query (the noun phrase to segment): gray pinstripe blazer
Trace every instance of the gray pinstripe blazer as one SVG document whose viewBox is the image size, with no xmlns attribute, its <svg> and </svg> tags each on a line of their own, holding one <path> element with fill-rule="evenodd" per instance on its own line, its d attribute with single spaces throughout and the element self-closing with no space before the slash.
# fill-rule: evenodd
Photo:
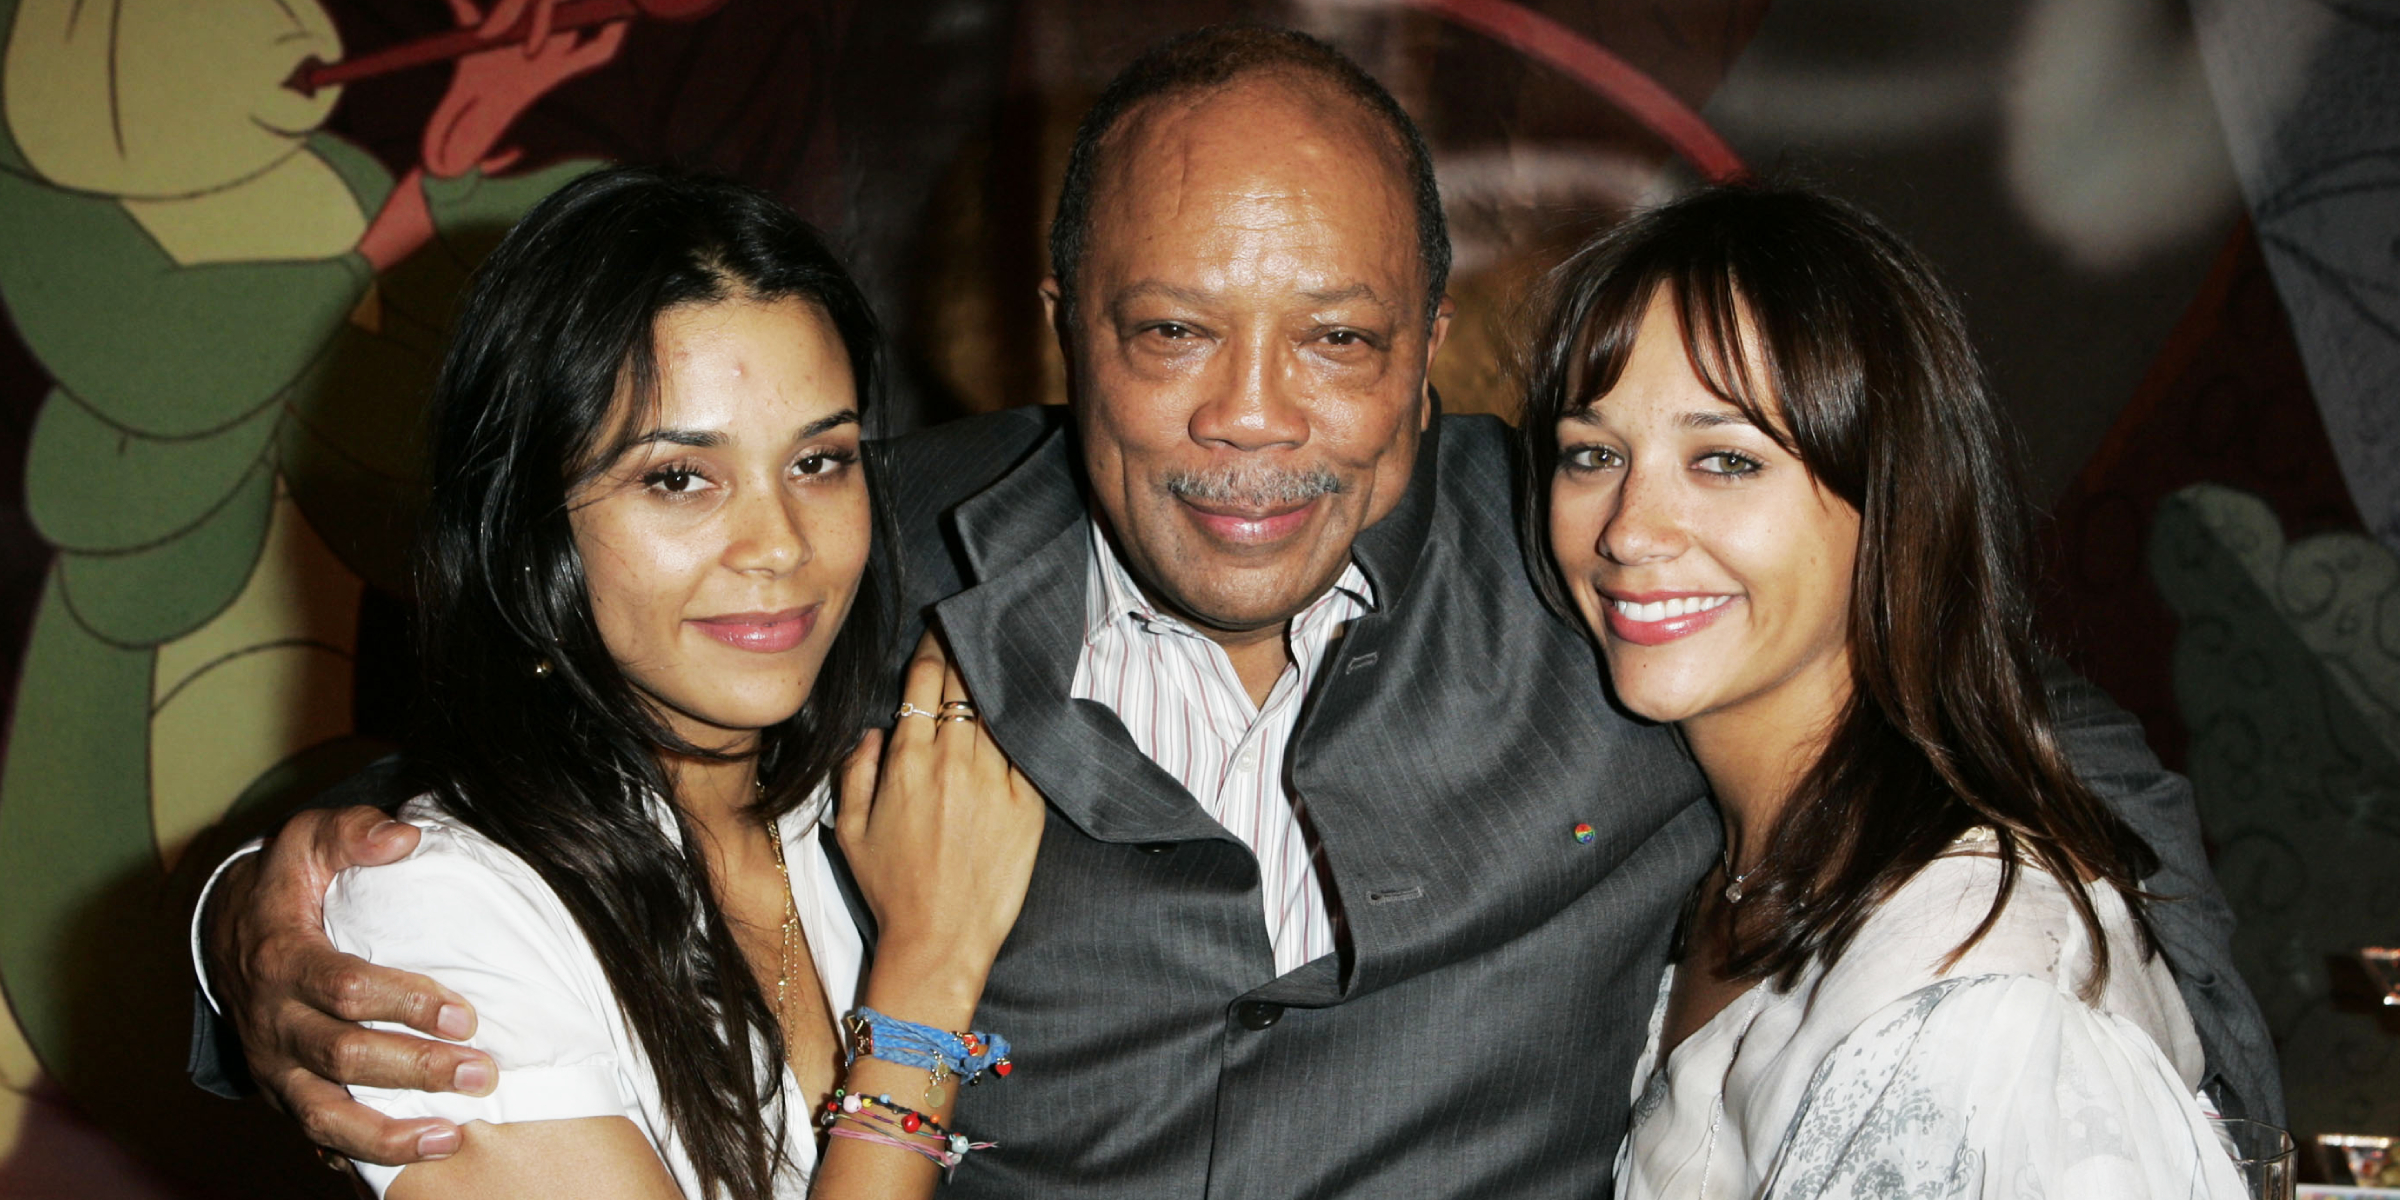
<svg viewBox="0 0 2400 1200">
<path fill-rule="evenodd" d="M 968 1091 L 958 1125 L 1003 1144 L 963 1168 L 953 1190 L 968 1197 L 1604 1197 L 1629 1106 L 1628 1088 L 1677 906 L 1717 851 L 1719 833 L 1695 768 L 1670 734 L 1613 711 L 1584 637 L 1540 609 L 1514 548 L 1503 428 L 1488 418 L 1444 417 L 1424 443 L 1403 503 L 1355 546 L 1383 604 L 1339 641 L 1299 727 L 1289 769 L 1326 850 L 1349 951 L 1275 979 L 1250 856 L 1097 705 L 1067 699 L 1082 630 L 1086 554 L 1079 470 L 1059 410 L 1020 409 L 900 438 L 883 449 L 906 563 L 909 612 L 937 611 L 993 733 L 1054 806 L 1025 910 L 991 977 L 977 1023 L 1016 1040 L 1020 1067 L 1005 1084 Z M 2086 683 L 2056 671 L 2051 695 L 2077 768 L 2161 853 L 2153 916 L 2209 1056 L 2213 1084 L 2229 1111 L 2281 1121 L 2276 1062 L 2256 1005 L 2230 963 L 2231 917 L 2204 862 L 2188 784 L 2158 767 L 2135 724 Z M 197 999 L 190 1071 L 199 1085 L 230 1096 L 249 1088 L 232 1031 Z M 319 804 L 398 803 L 408 791 L 390 759 L 324 795 Z M 1589 846 L 1570 835 L 1577 822 L 1597 831 Z"/>
<path fill-rule="evenodd" d="M 1088 542 L 1079 467 L 1061 410 L 1021 409 L 908 435 L 886 451 L 911 613 L 936 613 L 992 733 L 1053 805 L 1024 912 L 992 973 L 977 1022 L 1020 1045 L 1014 1076 L 965 1094 L 957 1124 L 1002 1146 L 961 1169 L 953 1190 L 965 1196 L 1186 1197 L 1587 1197 L 1608 1195 L 1634 1068 L 1678 907 L 1717 852 L 1720 833 L 1697 770 L 1671 733 L 1613 710 L 1586 638 L 1542 609 L 1525 578 L 1512 529 L 1505 431 L 1491 418 L 1443 417 L 1426 438 L 1400 507 L 1361 535 L 1354 552 L 1382 604 L 1336 643 L 1296 733 L 1288 769 L 1321 841 L 1346 929 L 1345 951 L 1277 978 L 1259 912 L 1255 861 L 1175 780 L 1142 755 L 1110 711 L 1068 696 L 1083 629 Z M 2076 765 L 2162 853 L 2158 922 L 2217 1076 L 2234 1104 L 2274 1118 L 2281 1105 L 2263 1022 L 2229 961 L 2231 919 L 2203 859 L 2187 784 L 2159 768 L 2131 719 L 2063 671 L 2055 692 Z"/>
</svg>

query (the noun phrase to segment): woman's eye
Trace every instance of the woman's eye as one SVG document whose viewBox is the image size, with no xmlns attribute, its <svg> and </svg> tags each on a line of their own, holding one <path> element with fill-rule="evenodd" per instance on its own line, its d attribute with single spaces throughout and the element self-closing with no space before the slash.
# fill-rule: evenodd
<svg viewBox="0 0 2400 1200">
<path fill-rule="evenodd" d="M 697 471 L 687 466 L 666 466 L 653 469 L 642 476 L 641 481 L 645 489 L 667 495 L 680 496 L 690 495 L 707 487 L 707 479 Z"/>
<path fill-rule="evenodd" d="M 1703 472 L 1725 476 L 1744 476 L 1755 473 L 1764 466 L 1758 459 L 1736 451 L 1716 451 L 1703 456 L 1695 463 Z"/>
<path fill-rule="evenodd" d="M 794 462 L 793 469 L 795 474 L 805 477 L 816 477 L 835 473 L 855 460 L 855 454 L 847 452 L 821 451 L 803 455 Z"/>
<path fill-rule="evenodd" d="M 1605 469 L 1618 465 L 1618 456 L 1611 448 L 1600 446 L 1572 446 L 1562 449 L 1560 461 L 1563 468 L 1580 471 L 1589 471 Z"/>
</svg>

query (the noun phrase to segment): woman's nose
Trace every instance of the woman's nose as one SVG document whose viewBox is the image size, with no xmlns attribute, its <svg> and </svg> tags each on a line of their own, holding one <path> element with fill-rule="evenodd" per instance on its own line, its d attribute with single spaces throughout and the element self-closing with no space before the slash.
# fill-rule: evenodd
<svg viewBox="0 0 2400 1200">
<path fill-rule="evenodd" d="M 748 497 L 736 498 L 733 537 L 727 548 L 726 564 L 734 570 L 781 575 L 808 563 L 812 553 L 798 499 L 753 489 Z"/>
<path fill-rule="evenodd" d="M 1638 466 L 1627 470 L 1600 530 L 1597 550 L 1603 557 L 1622 565 L 1671 559 L 1682 552 L 1685 543 L 1679 512 L 1667 480 Z"/>
</svg>

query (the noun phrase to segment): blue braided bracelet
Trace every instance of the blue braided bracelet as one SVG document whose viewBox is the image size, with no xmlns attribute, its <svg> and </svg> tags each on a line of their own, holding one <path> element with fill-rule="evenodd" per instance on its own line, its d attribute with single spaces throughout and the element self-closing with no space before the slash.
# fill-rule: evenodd
<svg viewBox="0 0 2400 1200">
<path fill-rule="evenodd" d="M 844 1020 L 847 1030 L 846 1063 L 854 1063 L 859 1057 L 871 1057 L 928 1071 L 937 1078 L 946 1073 L 956 1074 L 972 1085 L 986 1069 L 1003 1078 L 1012 1070 L 1007 1039 L 996 1034 L 954 1033 L 888 1016 L 863 1005 Z"/>
</svg>

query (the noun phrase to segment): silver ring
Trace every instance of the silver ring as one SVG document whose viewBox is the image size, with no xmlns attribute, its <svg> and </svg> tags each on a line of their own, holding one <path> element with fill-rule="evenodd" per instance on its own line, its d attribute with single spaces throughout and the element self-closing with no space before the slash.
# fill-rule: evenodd
<svg viewBox="0 0 2400 1200">
<path fill-rule="evenodd" d="M 909 702 L 904 702 L 895 713 L 894 720 L 912 716 L 922 717 L 939 721 L 940 717 L 937 713 L 920 708 Z"/>
<path fill-rule="evenodd" d="M 965 719 L 974 719 L 978 714 L 977 709 L 971 701 L 960 699 L 946 702 L 940 708 L 941 714 L 945 717 Z"/>
</svg>

